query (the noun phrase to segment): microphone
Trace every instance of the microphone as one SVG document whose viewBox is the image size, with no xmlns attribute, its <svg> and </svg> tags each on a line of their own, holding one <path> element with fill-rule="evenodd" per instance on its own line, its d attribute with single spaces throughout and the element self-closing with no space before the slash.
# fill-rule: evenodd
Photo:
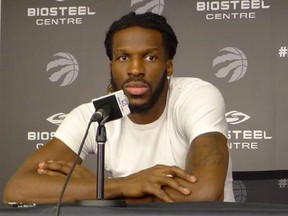
<svg viewBox="0 0 288 216">
<path fill-rule="evenodd" d="M 129 114 L 130 112 L 128 99 L 124 93 L 122 89 L 118 91 L 92 100 L 94 106 L 96 111 L 95 112 L 91 118 L 92 121 L 101 121 L 107 117 L 106 122 L 107 122 L 121 118 Z"/>
<path fill-rule="evenodd" d="M 108 117 L 109 116 L 110 116 L 112 110 L 110 106 L 108 105 L 104 105 L 104 106 L 98 109 L 98 110 L 96 109 L 95 113 L 92 115 L 91 120 L 91 121 L 96 122 L 96 121 L 99 122 Z"/>
</svg>

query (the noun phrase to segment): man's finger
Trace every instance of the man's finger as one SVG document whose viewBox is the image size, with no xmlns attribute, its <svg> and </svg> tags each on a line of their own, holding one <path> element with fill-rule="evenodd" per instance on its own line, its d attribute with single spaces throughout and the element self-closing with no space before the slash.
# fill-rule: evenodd
<svg viewBox="0 0 288 216">
<path fill-rule="evenodd" d="M 174 202 L 174 201 L 165 191 L 160 188 L 162 187 L 157 188 L 159 187 L 154 187 L 152 188 L 151 186 L 151 189 L 147 191 L 149 194 L 153 194 L 154 195 L 161 200 L 165 202 Z"/>
<path fill-rule="evenodd" d="M 184 180 L 191 182 L 191 183 L 195 183 L 197 180 L 197 178 L 195 176 L 188 173 L 180 168 L 176 166 L 172 166 L 165 172 L 167 172 L 166 176 L 173 176 L 171 177 L 176 176 Z"/>
<path fill-rule="evenodd" d="M 55 171 L 39 168 L 37 170 L 38 175 L 39 174 L 43 174 L 53 176 L 64 176 L 66 175 L 62 175 L 64 174 L 57 171 Z"/>
<path fill-rule="evenodd" d="M 42 169 L 52 171 L 59 172 L 66 175 L 70 172 L 71 166 L 66 163 L 59 161 L 50 161 L 52 160 L 45 162 L 40 162 L 38 165 L 39 169 Z"/>
<path fill-rule="evenodd" d="M 183 194 L 186 195 L 187 195 L 191 194 L 191 190 L 188 188 L 184 187 L 174 179 L 171 177 L 166 177 L 168 176 L 164 177 L 161 181 L 162 186 L 167 186 L 174 189 L 174 190 L 178 191 Z"/>
</svg>

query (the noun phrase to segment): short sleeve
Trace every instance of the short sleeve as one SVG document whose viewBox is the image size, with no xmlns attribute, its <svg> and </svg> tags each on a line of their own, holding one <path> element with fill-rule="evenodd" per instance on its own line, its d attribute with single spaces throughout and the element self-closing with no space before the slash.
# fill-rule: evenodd
<svg viewBox="0 0 288 216">
<path fill-rule="evenodd" d="M 77 154 L 79 150 L 80 146 L 86 130 L 88 126 L 89 121 L 93 113 L 93 107 L 92 103 L 88 103 L 79 106 L 71 111 L 64 120 L 58 128 L 54 135 L 54 136 L 62 141 L 69 147 Z M 93 143 L 95 139 L 92 138 L 95 136 L 95 126 L 92 124 L 85 142 L 85 144 L 80 155 L 81 159 L 84 159 L 86 155 L 95 151 Z"/>
<path fill-rule="evenodd" d="M 205 133 L 210 132 L 219 132 L 227 137 L 227 124 L 225 116 L 225 104 L 224 99 L 222 95 L 218 89 L 210 83 L 205 82 L 202 84 L 197 86 L 189 87 L 189 86 L 179 95 L 179 99 L 177 102 L 177 107 L 178 125 L 180 125 L 180 130 L 184 137 L 191 143 L 198 136 Z"/>
</svg>

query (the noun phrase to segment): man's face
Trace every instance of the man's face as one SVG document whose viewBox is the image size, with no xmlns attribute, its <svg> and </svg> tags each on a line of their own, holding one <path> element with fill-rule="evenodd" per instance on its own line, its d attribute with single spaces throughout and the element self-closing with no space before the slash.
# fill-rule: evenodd
<svg viewBox="0 0 288 216">
<path fill-rule="evenodd" d="M 160 97 L 166 97 L 166 94 L 162 94 L 164 88 L 167 84 L 167 80 L 166 76 L 172 74 L 172 60 L 167 60 L 163 43 L 161 33 L 155 30 L 140 28 L 142 27 L 131 27 L 115 33 L 113 39 L 113 56 L 110 67 L 111 67 L 111 84 L 114 91 L 122 89 L 129 100 L 129 106 L 132 113 L 146 112 L 151 109 Z"/>
</svg>

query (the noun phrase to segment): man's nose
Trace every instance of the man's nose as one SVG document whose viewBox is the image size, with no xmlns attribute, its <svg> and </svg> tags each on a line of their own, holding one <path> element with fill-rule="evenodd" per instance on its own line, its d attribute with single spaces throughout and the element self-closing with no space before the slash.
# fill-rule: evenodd
<svg viewBox="0 0 288 216">
<path fill-rule="evenodd" d="M 144 73 L 144 66 L 141 60 L 137 58 L 138 59 L 134 58 L 136 59 L 132 59 L 129 65 L 128 74 L 128 75 L 133 76 L 138 76 L 142 75 L 143 77 Z"/>
</svg>

